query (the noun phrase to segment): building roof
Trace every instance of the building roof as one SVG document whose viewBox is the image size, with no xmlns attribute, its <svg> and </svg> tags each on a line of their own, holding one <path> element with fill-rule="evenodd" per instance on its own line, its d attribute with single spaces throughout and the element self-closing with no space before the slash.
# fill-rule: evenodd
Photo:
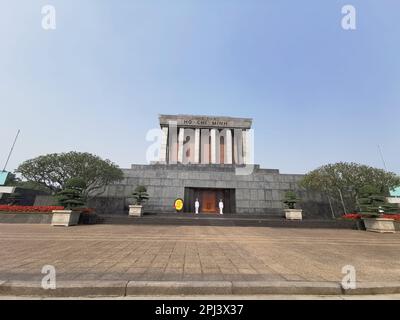
<svg viewBox="0 0 400 320">
<path fill-rule="evenodd" d="M 196 127 L 203 128 L 228 128 L 235 129 L 233 128 L 247 129 L 251 128 L 252 124 L 252 119 L 250 118 L 229 117 L 225 116 L 218 116 L 196 115 L 186 115 L 182 114 L 176 115 L 168 115 L 161 114 L 159 117 L 160 126 L 168 126 L 171 121 L 176 123 L 177 127 L 187 127 L 192 128 Z"/>
</svg>

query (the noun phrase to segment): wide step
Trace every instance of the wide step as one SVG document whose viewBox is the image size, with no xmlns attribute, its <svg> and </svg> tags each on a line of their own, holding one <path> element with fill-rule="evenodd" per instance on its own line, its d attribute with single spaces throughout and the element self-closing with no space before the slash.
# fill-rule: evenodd
<svg viewBox="0 0 400 320">
<path fill-rule="evenodd" d="M 270 219 L 263 217 L 214 217 L 185 217 L 162 215 L 163 216 L 153 215 L 140 217 L 122 216 L 105 216 L 99 215 L 97 222 L 99 224 L 128 225 L 176 225 L 199 226 L 236 226 L 259 227 L 271 227 L 294 228 L 322 228 L 345 229 L 354 229 L 359 230 L 364 228 L 356 221 L 348 220 L 312 220 L 290 221 L 283 218 Z"/>
</svg>

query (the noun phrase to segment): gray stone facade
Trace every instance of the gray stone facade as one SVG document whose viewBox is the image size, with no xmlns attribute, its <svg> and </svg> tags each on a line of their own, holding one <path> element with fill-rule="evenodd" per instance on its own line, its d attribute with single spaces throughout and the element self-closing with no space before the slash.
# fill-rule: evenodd
<svg viewBox="0 0 400 320">
<path fill-rule="evenodd" d="M 144 209 L 148 212 L 175 212 L 173 205 L 176 198 L 184 198 L 185 188 L 208 188 L 235 189 L 235 214 L 264 214 L 274 216 L 281 216 L 283 207 L 282 200 L 287 190 L 296 190 L 302 201 L 299 205 L 303 208 L 305 217 L 330 217 L 330 210 L 325 197 L 320 194 L 307 192 L 299 187 L 298 183 L 304 176 L 296 174 L 280 174 L 278 169 L 261 169 L 257 164 L 252 174 L 248 175 L 235 175 L 235 165 L 186 165 L 178 164 L 174 165 L 152 164 L 150 165 L 132 165 L 131 169 L 123 169 L 125 178 L 117 184 L 108 186 L 106 192 L 93 200 L 92 205 L 96 207 L 99 213 L 121 213 L 127 211 L 127 207 L 131 200 L 130 198 L 133 191 L 138 185 L 145 185 L 151 198 Z"/>
</svg>

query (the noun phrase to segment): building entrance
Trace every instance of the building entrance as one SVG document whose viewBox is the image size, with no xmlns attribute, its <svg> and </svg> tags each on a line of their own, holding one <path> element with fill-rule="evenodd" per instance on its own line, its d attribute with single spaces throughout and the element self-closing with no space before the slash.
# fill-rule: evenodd
<svg viewBox="0 0 400 320">
<path fill-rule="evenodd" d="M 200 196 L 201 198 L 199 200 L 201 205 L 200 208 L 201 211 L 207 213 L 216 213 L 217 211 L 217 198 L 216 191 L 212 190 L 206 190 L 200 192 Z"/>
<path fill-rule="evenodd" d="M 200 203 L 200 208 L 198 212 L 208 214 L 215 214 L 219 213 L 219 208 L 218 204 L 221 198 L 224 204 L 224 213 L 235 213 L 235 189 L 229 189 L 207 188 L 197 188 L 185 187 L 184 206 L 184 212 L 195 212 L 195 202 L 197 198 Z"/>
</svg>

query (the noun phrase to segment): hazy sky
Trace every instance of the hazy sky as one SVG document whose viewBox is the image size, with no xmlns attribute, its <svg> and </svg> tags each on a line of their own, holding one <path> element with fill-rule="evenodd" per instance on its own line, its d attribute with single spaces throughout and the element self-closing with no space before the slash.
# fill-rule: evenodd
<svg viewBox="0 0 400 320">
<path fill-rule="evenodd" d="M 353 161 L 379 167 L 384 167 L 377 146 L 381 147 L 388 169 L 400 173 L 400 0 L 297 1 L 289 0 L 139 0 L 0 0 L 0 81 L 1 135 L 0 166 L 4 162 L 17 129 L 22 131 L 8 168 L 12 172 L 22 161 L 42 154 L 75 150 L 90 152 L 112 160 L 125 169 L 133 163 L 145 163 L 146 148 L 151 144 L 144 139 L 148 130 L 158 126 L 158 113 L 175 114 L 179 113 L 254 117 L 255 141 L 255 161 L 265 168 L 278 168 L 284 173 L 304 173 L 326 163 L 341 161 Z M 353 4 L 357 11 L 357 30 L 344 31 L 341 26 L 341 7 L 346 4 Z M 43 31 L 41 8 L 47 4 L 55 5 L 57 28 L 51 31 Z"/>
</svg>

